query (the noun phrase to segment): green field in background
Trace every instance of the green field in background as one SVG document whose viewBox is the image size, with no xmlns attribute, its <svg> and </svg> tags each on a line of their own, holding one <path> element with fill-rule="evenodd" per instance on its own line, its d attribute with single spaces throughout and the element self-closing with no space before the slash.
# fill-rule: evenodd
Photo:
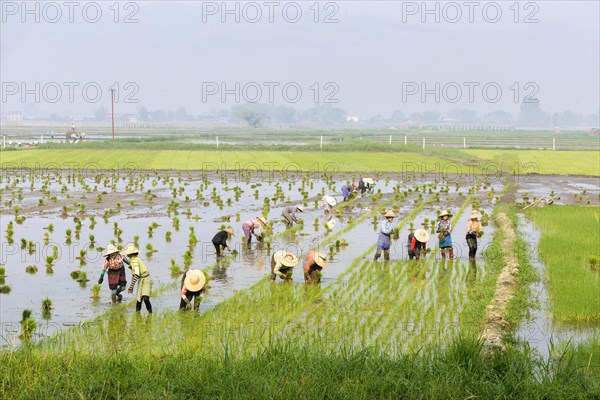
<svg viewBox="0 0 600 400">
<path fill-rule="evenodd" d="M 593 151 L 469 150 L 448 152 L 440 151 L 432 155 L 416 152 L 356 152 L 254 151 L 168 150 L 124 149 L 55 149 L 4 151 L 0 153 L 0 158 L 3 168 L 25 167 L 40 168 L 100 168 L 105 169 L 120 168 L 127 163 L 141 169 L 206 170 L 224 169 L 228 170 L 247 169 L 329 172 L 406 172 L 483 173 L 495 174 L 499 171 L 511 174 L 525 174 L 530 173 L 547 174 L 600 176 L 600 153 Z M 461 153 L 465 158 L 457 158 Z"/>
</svg>

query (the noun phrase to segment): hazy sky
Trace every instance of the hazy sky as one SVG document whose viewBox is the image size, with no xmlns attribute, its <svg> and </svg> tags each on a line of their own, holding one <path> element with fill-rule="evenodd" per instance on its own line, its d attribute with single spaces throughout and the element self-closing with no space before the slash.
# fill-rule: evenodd
<svg viewBox="0 0 600 400">
<path fill-rule="evenodd" d="M 359 1 L 311 2 L 226 2 L 191 1 L 161 2 L 141 1 L 115 2 L 28 2 L 24 10 L 21 1 L 1 1 L 0 70 L 2 85 L 2 111 L 23 110 L 25 103 L 35 103 L 40 113 L 90 114 L 101 104 L 110 108 L 109 86 L 118 83 L 121 112 L 134 112 L 137 106 L 172 109 L 185 106 L 189 113 L 199 114 L 247 100 L 309 108 L 317 101 L 329 101 L 356 116 L 367 117 L 378 113 L 389 115 L 395 108 L 407 113 L 428 110 L 446 111 L 456 108 L 471 108 L 483 113 L 502 108 L 515 113 L 527 94 L 540 98 L 541 108 L 550 112 L 568 110 L 591 113 L 600 108 L 600 6 L 598 1 L 472 2 L 374 2 Z"/>
</svg>

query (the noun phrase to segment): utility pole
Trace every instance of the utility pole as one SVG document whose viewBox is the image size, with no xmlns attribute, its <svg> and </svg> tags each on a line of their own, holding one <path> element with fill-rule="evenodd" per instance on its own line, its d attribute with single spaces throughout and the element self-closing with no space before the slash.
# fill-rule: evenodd
<svg viewBox="0 0 600 400">
<path fill-rule="evenodd" d="M 110 88 L 111 94 L 111 110 L 112 128 L 112 137 L 113 141 L 115 139 L 114 120 L 114 89 Z"/>
</svg>

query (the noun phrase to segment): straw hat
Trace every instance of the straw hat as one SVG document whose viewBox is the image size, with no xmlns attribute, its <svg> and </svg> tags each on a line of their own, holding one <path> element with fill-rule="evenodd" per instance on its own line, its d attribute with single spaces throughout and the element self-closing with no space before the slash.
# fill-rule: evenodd
<svg viewBox="0 0 600 400">
<path fill-rule="evenodd" d="M 116 246 L 115 246 L 111 243 L 107 246 L 104 256 L 107 256 L 114 253 L 118 253 L 119 251 Z"/>
<path fill-rule="evenodd" d="M 363 181 L 368 184 L 371 185 L 373 185 L 374 184 L 374 180 L 371 178 L 364 178 Z"/>
<path fill-rule="evenodd" d="M 326 254 L 318 252 L 315 252 L 313 255 L 314 260 L 317 265 L 322 268 L 326 267 L 328 265 L 327 256 Z"/>
<path fill-rule="evenodd" d="M 191 292 L 195 292 L 200 290 L 204 287 L 206 279 L 204 274 L 202 271 L 195 269 L 190 269 L 187 273 L 184 282 L 184 287 Z"/>
<path fill-rule="evenodd" d="M 470 219 L 479 219 L 481 218 L 481 214 L 477 211 L 479 210 L 472 210 L 470 215 L 469 218 Z"/>
<path fill-rule="evenodd" d="M 452 214 L 448 214 L 450 213 L 446 210 L 444 210 L 440 213 L 439 218 L 442 218 L 444 216 L 452 217 Z"/>
<path fill-rule="evenodd" d="M 395 218 L 396 216 L 396 214 L 392 211 L 387 211 L 384 215 L 385 218 L 392 217 L 390 218 Z"/>
<path fill-rule="evenodd" d="M 292 253 L 285 253 L 280 257 L 280 261 L 283 266 L 288 267 L 295 267 L 298 263 L 298 258 Z"/>
<path fill-rule="evenodd" d="M 326 227 L 331 230 L 336 224 L 337 223 L 335 219 L 334 221 L 333 219 L 329 221 L 325 224 Z"/>
<path fill-rule="evenodd" d="M 304 212 L 304 211 L 303 207 L 299 205 L 299 206 L 296 207 L 299 212 Z"/>
<path fill-rule="evenodd" d="M 420 242 L 424 243 L 428 241 L 429 239 L 429 233 L 425 230 L 421 229 L 417 229 L 414 233 L 415 238 Z"/>
<path fill-rule="evenodd" d="M 337 203 L 336 199 L 331 196 L 326 195 L 324 198 L 323 198 L 326 203 L 332 207 L 334 207 Z"/>
<path fill-rule="evenodd" d="M 129 255 L 139 253 L 139 249 L 132 243 L 130 243 L 122 250 L 120 254 L 128 256 Z"/>
<path fill-rule="evenodd" d="M 234 233 L 233 228 L 228 228 L 225 230 L 230 236 L 234 236 Z"/>
<path fill-rule="evenodd" d="M 263 225 L 267 225 L 267 224 L 266 220 L 262 217 L 258 216 L 260 217 L 256 217 L 256 220 L 260 221 Z"/>
</svg>

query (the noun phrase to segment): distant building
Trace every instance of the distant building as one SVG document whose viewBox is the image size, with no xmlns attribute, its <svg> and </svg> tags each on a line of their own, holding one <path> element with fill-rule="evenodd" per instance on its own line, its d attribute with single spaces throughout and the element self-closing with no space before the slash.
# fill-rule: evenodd
<svg viewBox="0 0 600 400">
<path fill-rule="evenodd" d="M 128 118 L 128 123 L 137 123 L 138 121 L 137 115 L 130 115 L 126 118 Z"/>
<path fill-rule="evenodd" d="M 13 111 L 15 112 L 8 112 L 6 116 L 6 120 L 11 122 L 15 122 L 22 121 L 23 119 L 23 113 L 18 111 Z"/>
<path fill-rule="evenodd" d="M 359 121 L 359 117 L 357 116 L 346 116 L 346 121 L 350 123 L 358 123 Z"/>
</svg>

